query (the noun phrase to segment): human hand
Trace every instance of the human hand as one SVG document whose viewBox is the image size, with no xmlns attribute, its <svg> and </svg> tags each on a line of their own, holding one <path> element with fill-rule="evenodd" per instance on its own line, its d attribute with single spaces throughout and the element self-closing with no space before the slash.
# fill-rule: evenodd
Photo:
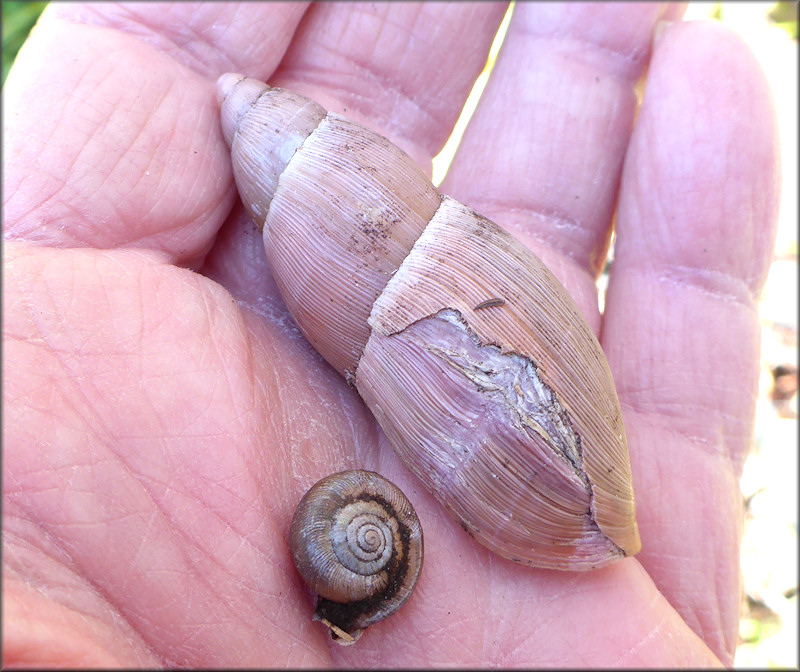
<svg viewBox="0 0 800 672">
<path fill-rule="evenodd" d="M 740 40 L 714 25 L 667 26 L 650 57 L 650 34 L 660 12 L 677 19 L 680 7 L 519 4 L 496 69 L 442 190 L 504 225 L 533 248 L 571 292 L 600 336 L 617 384 L 628 435 L 643 552 L 588 575 L 518 567 L 478 547 L 399 464 L 359 399 L 308 346 L 293 327 L 270 279 L 259 235 L 238 206 L 215 100 L 215 77 L 232 70 L 299 91 L 382 132 L 426 166 L 448 136 L 505 8 L 499 5 L 333 5 L 305 6 L 147 3 L 124 6 L 53 4 L 23 49 L 5 87 L 4 177 L 4 662 L 106 666 L 505 665 L 533 666 L 700 665 L 732 662 L 738 618 L 739 476 L 752 431 L 758 346 L 756 300 L 770 260 L 777 204 L 775 128 L 766 82 Z M 399 485 L 413 502 L 425 529 L 426 560 L 416 593 L 397 615 L 369 629 L 354 648 L 339 648 L 310 617 L 314 605 L 291 565 L 286 541 L 293 508 L 308 486 L 324 474 L 355 467 L 377 470 Z M 604 317 L 597 312 L 595 289 L 617 204 L 617 240 Z M 648 86 L 635 130 L 633 85 L 649 61 Z"/>
</svg>

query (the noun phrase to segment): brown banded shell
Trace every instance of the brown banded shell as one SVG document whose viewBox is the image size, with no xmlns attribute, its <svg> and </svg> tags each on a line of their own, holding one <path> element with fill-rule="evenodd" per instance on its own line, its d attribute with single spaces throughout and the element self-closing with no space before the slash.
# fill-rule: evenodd
<svg viewBox="0 0 800 672">
<path fill-rule="evenodd" d="M 323 621 L 330 629 L 332 637 L 340 644 L 352 644 L 364 629 L 394 614 L 409 598 L 418 580 L 423 558 L 423 541 L 421 525 L 411 504 L 399 488 L 375 472 L 359 470 L 336 473 L 320 480 L 301 498 L 292 520 L 290 545 L 294 564 L 304 581 L 319 597 L 314 619 Z"/>
</svg>

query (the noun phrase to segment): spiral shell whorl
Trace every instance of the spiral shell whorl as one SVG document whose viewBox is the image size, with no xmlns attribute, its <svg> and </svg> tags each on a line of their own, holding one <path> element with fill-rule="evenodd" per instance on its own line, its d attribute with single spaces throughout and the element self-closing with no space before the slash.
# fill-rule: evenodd
<svg viewBox="0 0 800 672">
<path fill-rule="evenodd" d="M 346 471 L 323 478 L 309 490 L 298 505 L 291 526 L 291 546 L 294 563 L 307 585 L 321 597 L 316 615 L 330 621 L 347 632 L 362 629 L 391 615 L 408 599 L 418 577 L 422 560 L 422 531 L 416 515 L 407 499 L 397 487 L 372 471 Z"/>
<path fill-rule="evenodd" d="M 393 546 L 402 543 L 396 519 L 385 518 L 385 512 L 376 501 L 359 500 L 345 506 L 337 512 L 330 533 L 331 548 L 342 565 L 352 572 L 362 576 L 371 576 L 383 570 L 392 557 Z"/>
</svg>

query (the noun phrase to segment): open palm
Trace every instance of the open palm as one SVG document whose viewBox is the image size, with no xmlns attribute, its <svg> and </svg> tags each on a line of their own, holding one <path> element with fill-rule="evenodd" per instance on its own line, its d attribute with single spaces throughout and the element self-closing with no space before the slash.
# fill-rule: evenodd
<svg viewBox="0 0 800 672">
<path fill-rule="evenodd" d="M 739 477 L 752 429 L 758 341 L 756 302 L 771 255 L 777 194 L 775 131 L 768 89 L 753 59 L 736 37 L 711 24 L 666 24 L 651 51 L 652 28 L 660 18 L 679 19 L 681 7 L 519 4 L 502 54 L 442 190 L 490 217 L 529 244 L 563 282 L 599 334 L 617 383 L 629 440 L 643 549 L 640 554 L 593 573 L 562 573 L 518 566 L 478 547 L 400 464 L 360 399 L 299 336 L 271 280 L 258 232 L 238 204 L 213 87 L 218 75 L 232 70 L 296 90 L 383 133 L 426 167 L 445 141 L 483 62 L 506 6 L 498 4 L 372 5 L 185 4 L 52 4 L 20 54 L 4 90 L 4 664 L 167 666 L 701 665 L 732 662 L 738 622 Z M 425 531 L 426 558 L 417 592 L 396 616 L 369 629 L 355 647 L 339 648 L 310 617 L 314 602 L 291 565 L 286 536 L 295 504 L 312 482 L 343 467 L 376 469 L 399 485 L 414 503 Z M 597 309 L 595 281 L 605 258 L 615 209 L 617 239 L 604 316 Z M 634 84 L 649 65 L 647 87 L 637 123 Z"/>
</svg>

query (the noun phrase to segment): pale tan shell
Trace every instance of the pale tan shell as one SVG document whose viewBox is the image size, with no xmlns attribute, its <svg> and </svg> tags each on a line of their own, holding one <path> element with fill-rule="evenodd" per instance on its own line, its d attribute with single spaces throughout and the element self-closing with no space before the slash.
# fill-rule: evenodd
<svg viewBox="0 0 800 672">
<path fill-rule="evenodd" d="M 507 558 L 539 567 L 587 570 L 640 551 L 627 443 L 615 385 L 600 345 L 571 297 L 539 259 L 509 233 L 455 200 L 442 196 L 410 158 L 386 139 L 360 125 L 326 111 L 311 100 L 234 74 L 220 78 L 224 133 L 231 147 L 235 178 L 244 202 L 263 231 L 265 248 L 279 287 L 301 330 L 318 351 L 359 390 L 401 459 L 477 541 Z"/>
</svg>

